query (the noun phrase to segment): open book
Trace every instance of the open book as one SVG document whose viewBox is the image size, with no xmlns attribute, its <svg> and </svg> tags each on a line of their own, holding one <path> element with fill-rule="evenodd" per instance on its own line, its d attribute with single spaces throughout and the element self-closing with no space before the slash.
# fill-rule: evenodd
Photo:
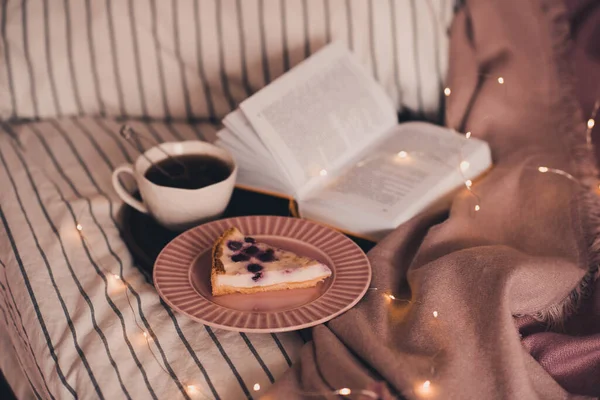
<svg viewBox="0 0 600 400">
<path fill-rule="evenodd" d="M 224 127 L 217 135 L 217 144 L 231 152 L 239 165 L 238 186 L 296 199 L 301 217 L 321 222 L 355 235 L 377 240 L 424 209 L 438 204 L 470 180 L 474 179 L 492 166 L 489 146 L 484 142 L 426 122 L 410 122 L 398 124 L 397 115 L 391 101 L 380 86 L 343 45 L 335 43 L 325 47 L 243 102 L 223 120 Z"/>
</svg>

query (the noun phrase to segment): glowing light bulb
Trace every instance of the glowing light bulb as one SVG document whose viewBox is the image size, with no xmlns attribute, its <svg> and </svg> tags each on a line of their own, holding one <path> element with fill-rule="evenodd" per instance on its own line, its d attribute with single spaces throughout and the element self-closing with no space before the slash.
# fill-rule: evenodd
<svg viewBox="0 0 600 400">
<path fill-rule="evenodd" d="M 587 125 L 588 129 L 592 129 L 595 125 L 595 120 L 592 118 L 591 118 L 587 121 Z"/>
<path fill-rule="evenodd" d="M 504 84 L 504 81 L 503 77 L 498 77 L 498 78 L 497 80 L 499 84 Z"/>
<path fill-rule="evenodd" d="M 544 173 L 548 172 L 548 168 L 543 166 L 539 166 L 541 167 L 538 167 L 538 171 L 542 173 Z"/>
<path fill-rule="evenodd" d="M 437 311 L 433 311 L 433 315 L 435 319 L 436 318 L 438 317 L 438 312 Z"/>
<path fill-rule="evenodd" d="M 475 211 L 479 211 L 480 210 L 480 206 L 479 205 L 475 205 L 474 209 Z"/>
<path fill-rule="evenodd" d="M 143 332 L 143 335 L 146 339 L 148 337 L 148 333 L 147 332 Z"/>
<path fill-rule="evenodd" d="M 261 387 L 259 383 L 255 383 L 253 387 L 254 391 L 259 391 Z"/>
<path fill-rule="evenodd" d="M 119 275 L 115 274 L 112 275 L 115 280 L 119 280 L 121 279 Z"/>
<path fill-rule="evenodd" d="M 470 180 L 466 180 L 465 183 L 466 187 L 469 188 L 472 186 L 472 181 Z"/>
<path fill-rule="evenodd" d="M 446 96 L 450 96 L 451 92 L 451 89 L 447 87 L 444 90 L 445 97 Z"/>
<path fill-rule="evenodd" d="M 471 133 L 469 130 L 465 135 L 466 139 L 469 139 L 471 137 Z"/>
<path fill-rule="evenodd" d="M 325 169 L 321 169 L 319 173 L 321 177 L 322 176 L 326 176 L 327 175 L 327 171 Z"/>
<path fill-rule="evenodd" d="M 406 151 L 401 151 L 397 153 L 398 157 L 402 158 L 406 158 L 408 154 L 407 153 Z"/>
<path fill-rule="evenodd" d="M 433 393 L 433 388 L 431 383 L 428 379 L 424 382 L 416 386 L 415 391 L 418 395 L 425 397 L 430 397 Z"/>
<path fill-rule="evenodd" d="M 189 385 L 186 387 L 189 394 L 193 394 L 197 392 L 198 390 L 195 385 Z"/>
<path fill-rule="evenodd" d="M 469 168 L 470 164 L 469 162 L 465 160 L 460 163 L 460 168 L 462 171 L 466 171 Z"/>
<path fill-rule="evenodd" d="M 83 229 L 82 225 L 79 224 L 79 222 L 76 226 L 76 228 L 78 231 L 82 231 Z"/>
<path fill-rule="evenodd" d="M 347 388 L 343 388 L 339 390 L 338 393 L 339 394 L 344 396 L 352 394 L 351 393 L 351 389 Z"/>
<path fill-rule="evenodd" d="M 395 296 L 394 296 L 390 294 L 388 296 L 389 299 L 394 300 L 395 300 Z"/>
</svg>

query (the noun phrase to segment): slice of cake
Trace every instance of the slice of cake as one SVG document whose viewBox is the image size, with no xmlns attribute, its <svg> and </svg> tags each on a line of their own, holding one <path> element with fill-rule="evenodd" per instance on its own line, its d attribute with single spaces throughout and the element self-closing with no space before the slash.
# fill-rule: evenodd
<svg viewBox="0 0 600 400">
<path fill-rule="evenodd" d="M 254 238 L 245 235 L 236 228 L 232 227 L 225 231 L 214 244 L 212 254 L 212 267 L 211 276 L 212 292 L 214 296 L 223 295 L 237 292 L 246 294 L 279 290 L 311 287 L 330 276 L 332 272 L 327 266 L 315 260 L 297 255 L 295 253 L 277 248 L 264 243 L 257 242 Z"/>
</svg>

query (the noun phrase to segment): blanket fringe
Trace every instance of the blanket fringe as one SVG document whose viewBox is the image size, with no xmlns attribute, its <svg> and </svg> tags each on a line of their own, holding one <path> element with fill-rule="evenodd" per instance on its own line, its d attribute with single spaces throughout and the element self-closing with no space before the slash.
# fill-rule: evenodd
<svg viewBox="0 0 600 400">
<path fill-rule="evenodd" d="M 559 99 L 560 114 L 561 114 L 559 130 L 569 152 L 572 171 L 581 184 L 580 190 L 576 197 L 574 204 L 573 218 L 580 227 L 580 232 L 586 240 L 587 248 L 582 250 L 582 263 L 587 263 L 587 270 L 577 287 L 573 289 L 567 297 L 560 302 L 534 314 L 533 317 L 554 329 L 562 329 L 566 320 L 578 310 L 584 299 L 590 296 L 593 291 L 595 280 L 599 278 L 600 252 L 600 192 L 598 188 L 598 173 L 593 147 L 586 143 L 585 120 L 575 92 L 575 72 L 569 56 L 572 49 L 572 41 L 565 6 L 562 0 L 539 0 L 544 11 L 559 10 L 551 15 L 553 50 L 553 57 L 557 67 Z"/>
<path fill-rule="evenodd" d="M 561 302 L 550 307 L 544 310 L 539 311 L 531 316 L 537 320 L 545 324 L 550 329 L 560 331 L 564 330 L 565 321 L 578 310 L 583 300 L 591 295 L 593 291 L 593 282 L 597 279 L 598 269 L 597 267 L 594 269 L 590 269 L 584 276 L 577 287 L 571 291 L 569 295 Z"/>
<path fill-rule="evenodd" d="M 588 245 L 587 252 L 587 270 L 577 286 L 562 301 L 547 308 L 539 311 L 532 315 L 536 320 L 545 324 L 548 329 L 559 331 L 564 330 L 564 326 L 569 317 L 576 313 L 584 300 L 592 295 L 595 282 L 600 276 L 600 198 L 598 193 L 592 188 L 585 184 L 578 196 L 580 201 L 580 215 L 585 217 L 581 221 Z"/>
</svg>

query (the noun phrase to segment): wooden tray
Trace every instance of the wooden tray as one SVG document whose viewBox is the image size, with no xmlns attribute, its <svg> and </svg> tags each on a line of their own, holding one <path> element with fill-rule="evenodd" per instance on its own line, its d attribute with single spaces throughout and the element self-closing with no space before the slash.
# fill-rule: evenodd
<svg viewBox="0 0 600 400">
<path fill-rule="evenodd" d="M 154 221 L 152 217 L 141 213 L 125 204 L 121 210 L 123 223 L 122 236 L 131 253 L 138 267 L 143 269 L 151 277 L 155 260 L 163 248 L 172 240 L 180 234 L 180 232 L 173 232 L 164 228 Z M 288 200 L 254 192 L 236 188 L 222 218 L 253 215 L 271 215 L 290 216 Z M 362 239 L 348 236 L 366 252 L 372 248 L 375 243 Z"/>
</svg>

